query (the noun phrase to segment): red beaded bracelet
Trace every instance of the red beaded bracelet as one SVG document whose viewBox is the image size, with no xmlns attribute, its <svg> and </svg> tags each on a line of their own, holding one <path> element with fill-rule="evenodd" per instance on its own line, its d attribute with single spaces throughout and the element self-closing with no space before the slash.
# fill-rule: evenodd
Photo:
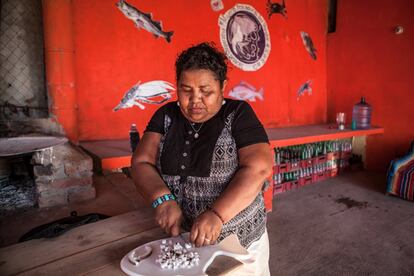
<svg viewBox="0 0 414 276">
<path fill-rule="evenodd" d="M 225 222 L 221 215 L 212 207 L 210 207 L 209 210 L 217 216 L 222 222 L 223 225 Z"/>
</svg>

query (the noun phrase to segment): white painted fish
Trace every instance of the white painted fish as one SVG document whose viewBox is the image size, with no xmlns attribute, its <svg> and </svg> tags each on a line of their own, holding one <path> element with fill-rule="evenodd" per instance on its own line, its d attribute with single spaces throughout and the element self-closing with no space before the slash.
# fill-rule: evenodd
<svg viewBox="0 0 414 276">
<path fill-rule="evenodd" d="M 139 10 L 124 0 L 120 0 L 115 4 L 123 14 L 129 19 L 133 21 L 138 29 L 141 28 L 151 33 L 156 37 L 161 37 L 165 38 L 167 42 L 171 42 L 171 38 L 174 32 L 173 31 L 167 32 L 162 31 L 162 23 L 152 20 L 152 15 L 144 13 Z"/>
<path fill-rule="evenodd" d="M 171 83 L 164 81 L 156 80 L 148 82 L 142 84 L 139 82 L 126 92 L 121 101 L 114 109 L 115 112 L 120 109 L 124 109 L 129 108 L 135 105 L 139 107 L 142 111 L 146 107 L 141 103 L 156 104 L 160 104 L 172 98 L 170 90 L 176 90 Z M 154 100 L 159 96 L 160 100 Z"/>
<path fill-rule="evenodd" d="M 308 81 L 301 85 L 297 92 L 297 100 L 299 100 L 299 97 L 305 94 L 305 92 L 308 92 L 308 95 L 312 95 L 312 89 L 310 85 L 311 85 L 311 80 L 308 80 Z"/>
<path fill-rule="evenodd" d="M 233 98 L 240 100 L 247 100 L 251 102 L 255 102 L 257 98 L 263 101 L 263 94 L 264 92 L 262 87 L 258 92 L 255 87 L 244 81 L 242 81 L 231 90 L 230 91 L 228 95 Z"/>
</svg>

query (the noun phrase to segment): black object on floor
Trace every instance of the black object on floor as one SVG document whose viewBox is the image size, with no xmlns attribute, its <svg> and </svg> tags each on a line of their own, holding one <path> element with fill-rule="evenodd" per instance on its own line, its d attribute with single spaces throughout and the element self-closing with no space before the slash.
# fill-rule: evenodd
<svg viewBox="0 0 414 276">
<path fill-rule="evenodd" d="M 60 235 L 70 230 L 79 226 L 91 223 L 111 217 L 110 216 L 94 213 L 89 214 L 82 216 L 78 216 L 76 211 L 71 212 L 71 216 L 54 221 L 34 228 L 22 236 L 19 240 L 19 242 L 27 241 L 32 239 L 47 238 L 52 238 Z"/>
</svg>

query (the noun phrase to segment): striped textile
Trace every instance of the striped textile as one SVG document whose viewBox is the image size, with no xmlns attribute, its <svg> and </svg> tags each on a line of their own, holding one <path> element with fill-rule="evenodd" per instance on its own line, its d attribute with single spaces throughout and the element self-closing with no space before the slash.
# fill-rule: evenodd
<svg viewBox="0 0 414 276">
<path fill-rule="evenodd" d="M 400 197 L 404 199 L 414 201 L 414 143 L 413 141 L 410 152 L 402 158 L 393 160 L 390 165 L 387 175 L 387 193 Z"/>
</svg>

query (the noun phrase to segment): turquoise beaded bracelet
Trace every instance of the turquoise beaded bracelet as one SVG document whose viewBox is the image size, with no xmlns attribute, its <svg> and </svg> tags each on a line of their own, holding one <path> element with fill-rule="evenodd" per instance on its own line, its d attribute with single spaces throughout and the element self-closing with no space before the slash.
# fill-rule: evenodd
<svg viewBox="0 0 414 276">
<path fill-rule="evenodd" d="M 176 197 L 172 194 L 166 194 L 164 195 L 159 197 L 152 202 L 152 207 L 155 208 L 161 204 L 166 201 L 172 200 L 176 200 Z"/>
</svg>

